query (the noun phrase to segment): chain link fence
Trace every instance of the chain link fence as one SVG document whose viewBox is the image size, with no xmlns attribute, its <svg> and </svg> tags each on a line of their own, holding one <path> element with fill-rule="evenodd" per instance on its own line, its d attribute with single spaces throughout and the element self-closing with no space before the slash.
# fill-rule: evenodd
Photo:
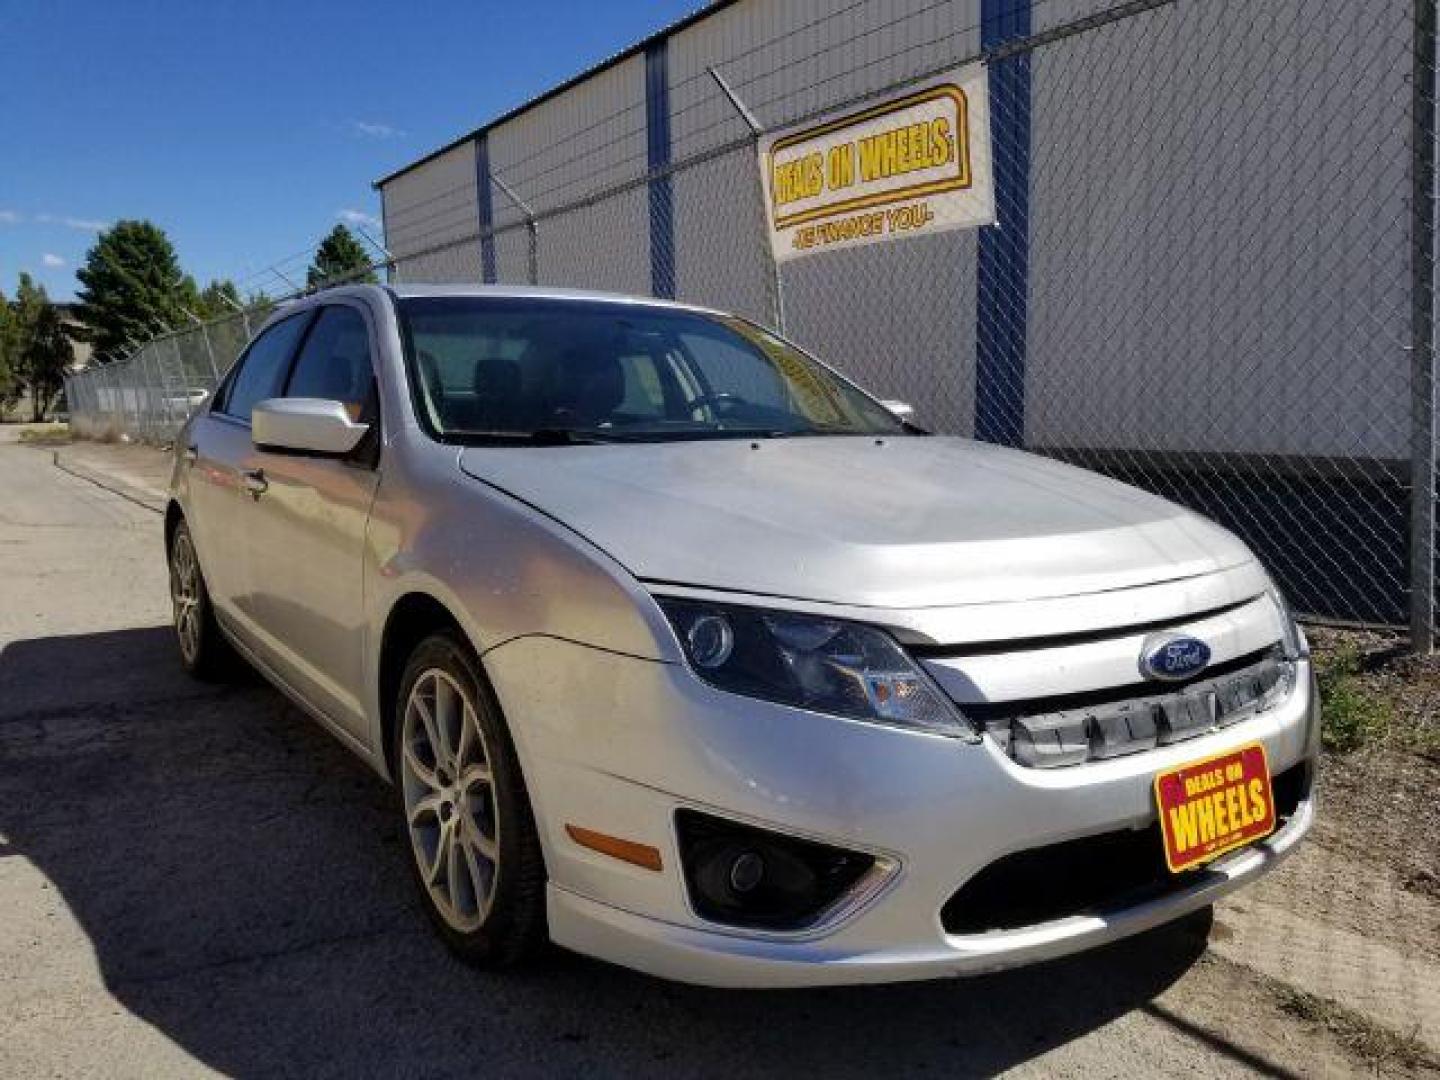
<svg viewBox="0 0 1440 1080">
<path fill-rule="evenodd" d="M 219 320 L 201 323 L 191 329 L 162 334 L 131 350 L 125 357 L 66 376 L 65 399 L 71 429 L 81 437 L 104 440 L 124 438 L 162 444 L 170 442 L 193 408 L 207 400 L 273 306 L 269 301 Z"/>
<path fill-rule="evenodd" d="M 787 5 L 767 34 L 738 33 L 719 14 L 670 40 L 667 70 L 638 55 L 594 76 L 599 103 L 566 120 L 547 104 L 480 136 L 470 159 L 435 163 L 436 189 L 386 210 L 387 271 L 397 281 L 527 282 L 668 295 L 735 311 L 772 324 L 882 397 L 908 400 L 931 430 L 1006 443 L 1107 473 L 1202 511 L 1240 534 L 1263 558 L 1300 611 L 1323 620 L 1410 627 L 1417 646 L 1428 647 L 1434 623 L 1434 0 L 997 0 L 976 4 L 911 2 L 831 4 L 820 14 Z M 970 61 L 988 64 L 998 225 L 772 262 L 746 108 L 766 131 L 859 105 Z M 149 342 L 128 359 L 67 380 L 71 423 L 85 435 L 166 441 L 233 360 L 250 328 L 242 315 Z M 626 84 L 666 79 L 669 160 L 658 160 L 645 135 L 656 123 Z M 528 142 L 510 130 L 523 122 L 549 126 Z"/>
</svg>

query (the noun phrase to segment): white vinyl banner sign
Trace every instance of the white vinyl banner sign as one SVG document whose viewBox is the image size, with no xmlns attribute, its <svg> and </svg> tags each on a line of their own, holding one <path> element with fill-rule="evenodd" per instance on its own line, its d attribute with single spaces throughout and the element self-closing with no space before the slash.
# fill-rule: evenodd
<svg viewBox="0 0 1440 1080">
<path fill-rule="evenodd" d="M 777 261 L 819 252 L 994 223 L 995 215 L 990 149 L 986 68 L 976 63 L 930 81 L 894 99 L 846 115 L 769 136 L 760 143 L 760 161 L 772 247 Z"/>
</svg>

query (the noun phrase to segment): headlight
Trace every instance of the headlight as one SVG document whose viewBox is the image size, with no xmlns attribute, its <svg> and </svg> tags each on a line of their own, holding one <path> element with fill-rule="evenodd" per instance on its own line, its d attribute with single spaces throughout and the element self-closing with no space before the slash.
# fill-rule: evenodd
<svg viewBox="0 0 1440 1080">
<path fill-rule="evenodd" d="M 891 637 L 878 629 L 840 620 L 671 599 L 656 598 L 676 632 L 692 668 L 701 679 L 722 690 L 843 717 L 878 722 L 944 735 L 973 737 L 975 731 Z"/>
<path fill-rule="evenodd" d="M 1272 580 L 1269 594 L 1279 613 L 1282 629 L 1282 642 L 1287 658 L 1293 660 L 1306 658 L 1309 654 L 1309 645 L 1282 593 Z"/>
</svg>

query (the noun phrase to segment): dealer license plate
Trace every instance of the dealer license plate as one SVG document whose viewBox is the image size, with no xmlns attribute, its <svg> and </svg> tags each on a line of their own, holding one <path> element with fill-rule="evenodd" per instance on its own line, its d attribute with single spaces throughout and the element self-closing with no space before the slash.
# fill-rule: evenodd
<svg viewBox="0 0 1440 1080">
<path fill-rule="evenodd" d="M 1198 866 L 1223 854 L 1267 836 L 1274 830 L 1276 823 L 1269 770 L 1263 745 L 1253 744 L 1158 774 L 1153 781 L 1169 870 L 1178 872 Z"/>
</svg>

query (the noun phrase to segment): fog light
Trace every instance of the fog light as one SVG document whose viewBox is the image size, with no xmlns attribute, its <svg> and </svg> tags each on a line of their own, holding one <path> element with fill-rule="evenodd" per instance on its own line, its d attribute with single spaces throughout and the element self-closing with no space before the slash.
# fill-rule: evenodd
<svg viewBox="0 0 1440 1080">
<path fill-rule="evenodd" d="M 743 894 L 750 892 L 760 884 L 764 877 L 765 865 L 763 858 L 753 851 L 747 851 L 738 856 L 732 863 L 730 869 L 730 885 L 735 892 Z"/>
<path fill-rule="evenodd" d="M 700 917 L 729 925 L 776 929 L 799 929 L 816 921 L 874 865 L 874 857 L 739 824 L 688 809 L 676 812 L 681 854 L 692 905 Z"/>
</svg>

